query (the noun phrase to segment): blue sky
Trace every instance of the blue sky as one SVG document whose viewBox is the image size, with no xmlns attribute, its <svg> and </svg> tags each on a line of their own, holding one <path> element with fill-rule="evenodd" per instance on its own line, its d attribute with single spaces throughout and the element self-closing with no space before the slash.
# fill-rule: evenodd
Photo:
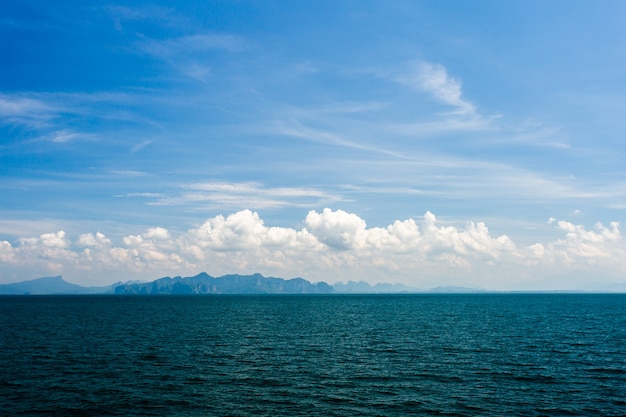
<svg viewBox="0 0 626 417">
<path fill-rule="evenodd" d="M 0 8 L 0 283 L 58 274 L 85 285 L 199 273 L 251 273 L 332 281 L 399 282 L 421 288 L 442 285 L 464 285 L 495 289 L 616 289 L 626 283 L 626 244 L 619 228 L 626 210 L 626 172 L 624 165 L 626 34 L 626 3 L 610 0 L 597 5 L 587 1 L 439 1 L 159 2 L 7 1 Z"/>
</svg>

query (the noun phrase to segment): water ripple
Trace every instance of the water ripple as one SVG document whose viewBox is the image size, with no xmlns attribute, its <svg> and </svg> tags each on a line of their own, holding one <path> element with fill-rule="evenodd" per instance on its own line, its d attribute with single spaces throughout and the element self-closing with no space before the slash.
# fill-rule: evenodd
<svg viewBox="0 0 626 417">
<path fill-rule="evenodd" d="M 71 297 L 0 297 L 0 365 L 1 415 L 121 415 L 125 416 L 216 415 L 399 416 L 403 415 L 462 416 L 496 415 L 553 416 L 573 415 L 626 416 L 626 325 L 626 295 L 523 295 L 294 296 L 120 297 L 91 296 Z"/>
</svg>

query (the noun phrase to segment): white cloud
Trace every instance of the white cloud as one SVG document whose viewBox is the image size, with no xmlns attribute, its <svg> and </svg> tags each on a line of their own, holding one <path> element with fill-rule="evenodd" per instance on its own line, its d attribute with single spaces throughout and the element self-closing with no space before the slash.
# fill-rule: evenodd
<svg viewBox="0 0 626 417">
<path fill-rule="evenodd" d="M 100 285 L 122 279 L 153 279 L 163 275 L 193 274 L 203 270 L 213 274 L 259 272 L 279 276 L 304 276 L 309 279 L 333 282 L 350 279 L 363 279 L 373 282 L 400 282 L 422 288 L 432 285 L 461 283 L 498 289 L 524 285 L 524 276 L 532 272 L 537 277 L 546 277 L 567 271 L 602 271 L 610 275 L 625 274 L 626 245 L 616 222 L 607 227 L 597 223 L 594 231 L 566 221 L 554 221 L 554 226 L 564 234 L 556 240 L 519 247 L 506 235 L 493 236 L 483 222 L 469 222 L 465 228 L 439 225 L 435 214 L 426 212 L 422 219 L 397 220 L 385 227 L 368 227 L 364 219 L 355 214 L 339 210 L 325 209 L 321 212 L 309 211 L 301 229 L 267 226 L 257 213 L 248 210 L 212 217 L 202 224 L 185 232 L 173 234 L 163 227 L 153 227 L 140 234 L 129 234 L 116 243 L 101 232 L 81 234 L 72 242 L 63 231 L 21 238 L 13 245 L 7 241 L 0 242 L 0 261 L 5 268 L 22 271 L 23 279 L 59 272 L 75 281 L 97 279 Z M 550 287 L 548 280 L 539 285 Z"/>
<path fill-rule="evenodd" d="M 55 233 L 50 233 L 42 234 L 38 240 L 33 240 L 27 241 L 31 244 L 41 243 L 44 247 L 61 249 L 69 247 L 69 242 L 66 238 L 64 231 L 59 231 Z"/>
<path fill-rule="evenodd" d="M 599 263 L 604 258 L 610 262 L 621 263 L 624 254 L 622 245 L 623 241 L 618 222 L 612 222 L 609 229 L 600 223 L 596 224 L 596 231 L 587 230 L 581 225 L 577 225 L 564 221 L 558 221 L 557 224 L 560 229 L 566 232 L 565 238 L 559 240 L 552 244 L 553 251 L 555 252 L 555 256 L 562 258 L 567 264 L 587 264 L 594 265 Z"/>
<path fill-rule="evenodd" d="M 135 145 L 131 148 L 130 153 L 136 153 L 147 146 L 152 144 L 155 141 L 149 140 L 143 140 L 143 141 Z"/>
<path fill-rule="evenodd" d="M 297 120 L 289 120 L 287 121 L 279 121 L 266 128 L 267 133 L 304 139 L 308 141 L 347 148 L 366 151 L 376 154 L 391 156 L 400 159 L 404 159 L 407 157 L 401 152 L 390 150 L 364 141 L 362 137 L 355 139 L 330 131 L 309 127 Z"/>
<path fill-rule="evenodd" d="M 15 255 L 15 251 L 12 245 L 7 241 L 2 241 L 0 244 L 0 261 L 4 264 L 11 264 L 16 262 Z"/>
<path fill-rule="evenodd" d="M 233 52 L 241 51 L 247 49 L 247 43 L 239 36 L 228 34 L 199 33 L 196 34 L 166 39 L 155 39 L 143 38 L 136 43 L 137 49 L 142 53 L 150 55 L 167 63 L 184 75 L 198 81 L 206 81 L 212 73 L 212 67 L 207 64 L 206 53 L 217 50 Z"/>
<path fill-rule="evenodd" d="M 425 122 L 417 123 L 404 123 L 394 124 L 387 127 L 388 130 L 401 135 L 405 135 L 413 137 L 424 137 L 460 131 L 466 132 L 477 131 L 483 131 L 491 128 L 492 121 L 498 117 L 496 116 L 489 118 L 474 117 L 467 119 L 448 119 Z"/>
<path fill-rule="evenodd" d="M 0 121 L 5 124 L 26 126 L 36 128 L 40 128 L 46 126 L 50 120 L 54 118 L 59 109 L 43 100 L 29 96 L 0 94 Z"/>
<path fill-rule="evenodd" d="M 356 215 L 339 210 L 334 212 L 327 208 L 321 213 L 310 211 L 305 220 L 305 225 L 318 240 L 332 248 L 343 249 L 349 249 L 358 247 L 362 247 L 365 243 L 365 237 L 366 225 L 365 221 Z"/>
<path fill-rule="evenodd" d="M 147 173 L 142 171 L 130 170 L 112 170 L 107 172 L 116 176 L 118 176 L 128 178 L 145 177 L 151 175 Z M 153 192 L 153 196 L 155 196 L 154 194 Z"/>
<path fill-rule="evenodd" d="M 288 248 L 307 247 L 311 249 L 319 244 L 305 231 L 298 231 L 289 228 L 271 227 L 266 227 L 262 219 L 255 213 L 248 210 L 243 210 L 225 217 L 220 215 L 208 220 L 199 227 L 188 231 L 182 239 L 186 246 L 194 246 L 203 250 L 207 249 L 211 250 L 222 251 L 254 250 L 262 248 Z"/>
<path fill-rule="evenodd" d="M 417 62 L 412 65 L 409 71 L 397 78 L 398 81 L 415 89 L 429 93 L 433 98 L 440 102 L 457 108 L 457 113 L 468 114 L 474 114 L 476 110 L 475 106 L 471 103 L 463 99 L 462 86 L 461 81 L 449 75 L 446 68 L 442 65 L 425 62 Z"/>
<path fill-rule="evenodd" d="M 133 7 L 121 6 L 106 6 L 104 9 L 110 13 L 113 19 L 116 30 L 122 32 L 124 29 L 122 23 L 126 21 L 130 22 L 147 20 L 159 22 L 162 26 L 183 27 L 189 24 L 188 21 L 175 13 L 175 9 L 156 6 Z"/>
<path fill-rule="evenodd" d="M 38 100 L 26 97 L 14 97 L 3 94 L 0 97 L 0 115 L 4 117 L 12 117 L 32 114 L 36 115 L 50 111 L 49 107 L 44 103 Z"/>
<path fill-rule="evenodd" d="M 98 120 L 98 125 L 104 126 L 113 121 L 117 122 L 121 121 L 136 124 L 159 126 L 157 123 L 135 112 L 138 106 L 146 104 L 145 93 L 132 92 L 132 94 L 104 92 L 90 93 L 75 93 L 53 92 L 49 93 L 35 92 L 24 92 L 12 94 L 0 94 L 0 125 L 6 125 L 14 128 L 25 129 L 28 133 L 21 142 L 24 146 L 30 146 L 34 143 L 44 143 L 63 144 L 80 140 L 102 141 L 103 137 L 98 133 L 93 131 L 93 125 L 89 121 Z M 141 142 L 134 151 L 149 144 Z"/>
<path fill-rule="evenodd" d="M 148 54 L 153 55 L 162 59 L 170 59 L 174 57 L 180 57 L 192 53 L 216 49 L 220 49 L 232 51 L 238 51 L 246 48 L 246 44 L 243 39 L 235 35 L 223 34 L 196 34 L 163 40 L 149 39 L 144 39 L 138 43 L 140 49 Z"/>
<path fill-rule="evenodd" d="M 18 246 L 13 248 L 14 264 L 18 263 L 33 268 L 41 268 L 46 271 L 54 273 L 58 273 L 66 267 L 70 267 L 74 266 L 78 258 L 78 254 L 70 248 L 70 243 L 64 231 L 61 230 L 53 233 L 44 233 L 38 237 L 20 238 Z"/>
<path fill-rule="evenodd" d="M 155 228 L 151 228 L 143 235 L 147 238 L 159 239 L 164 240 L 169 238 L 170 236 L 169 231 L 163 228 L 159 227 L 153 227 Z"/>
<path fill-rule="evenodd" d="M 198 183 L 186 184 L 181 186 L 182 191 L 172 195 L 161 195 L 153 196 L 147 193 L 145 197 L 157 197 L 149 204 L 153 205 L 176 206 L 180 205 L 195 206 L 200 209 L 206 209 L 207 207 L 231 210 L 246 207 L 253 207 L 257 209 L 262 209 L 284 207 L 309 207 L 313 205 L 327 204 L 333 202 L 342 201 L 340 196 L 311 188 L 277 187 L 266 187 L 259 183 L 253 182 L 202 182 Z M 142 196 L 137 193 L 132 196 Z"/>
<path fill-rule="evenodd" d="M 502 253 L 514 254 L 516 248 L 512 241 L 505 235 L 500 236 L 496 238 L 492 238 L 487 227 L 482 221 L 478 223 L 470 222 L 467 226 L 465 230 L 461 231 L 454 227 L 438 227 L 436 224 L 436 218 L 433 213 L 427 212 L 425 216 L 424 237 L 427 252 L 450 251 L 457 255 L 476 255 L 483 256 L 494 259 L 498 259 Z"/>
<path fill-rule="evenodd" d="M 66 143 L 78 138 L 82 135 L 79 135 L 81 134 L 65 129 L 62 130 L 54 131 L 50 138 L 51 141 L 55 143 Z"/>
<path fill-rule="evenodd" d="M 111 242 L 105 235 L 99 232 L 94 233 L 89 233 L 81 234 L 78 239 L 76 243 L 78 246 L 93 247 L 97 247 L 110 246 Z"/>
</svg>

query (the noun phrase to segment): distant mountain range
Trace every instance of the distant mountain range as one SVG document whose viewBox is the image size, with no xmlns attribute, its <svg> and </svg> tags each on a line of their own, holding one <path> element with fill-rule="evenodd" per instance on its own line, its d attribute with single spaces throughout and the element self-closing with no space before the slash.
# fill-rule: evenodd
<svg viewBox="0 0 626 417">
<path fill-rule="evenodd" d="M 264 276 L 260 274 L 246 275 L 227 275 L 216 278 L 203 272 L 195 276 L 183 278 L 178 276 L 173 278 L 167 277 L 161 278 L 152 282 L 142 283 L 123 284 L 115 287 L 115 294 L 247 294 L 326 294 L 333 293 L 333 287 L 324 282 L 313 284 L 302 278 L 284 279 Z"/>
<path fill-rule="evenodd" d="M 265 277 L 261 274 L 245 275 L 232 274 L 219 277 L 213 277 L 204 272 L 195 276 L 189 277 L 163 277 L 150 282 L 119 282 L 111 285 L 99 287 L 86 287 L 75 284 L 69 283 L 60 276 L 40 278 L 28 281 L 0 285 L 0 295 L 54 295 L 67 294 L 71 295 L 88 294 L 135 294 L 140 295 L 163 294 L 329 294 L 333 293 L 358 294 L 377 293 L 381 294 L 402 293 L 472 293 L 484 291 L 471 288 L 461 287 L 439 287 L 426 291 L 422 291 L 399 284 L 390 284 L 386 283 L 371 285 L 363 281 L 356 282 L 352 281 L 330 285 L 324 282 L 312 283 L 302 278 L 287 279 L 271 277 Z"/>
<path fill-rule="evenodd" d="M 86 287 L 64 281 L 61 276 L 56 276 L 52 277 L 44 277 L 32 280 L 0 285 L 0 295 L 40 295 L 75 294 L 100 294 L 113 293 L 115 287 L 121 283 L 100 287 Z"/>
<path fill-rule="evenodd" d="M 419 290 L 401 284 L 379 283 L 372 285 L 364 281 L 349 281 L 346 283 L 341 282 L 333 285 L 333 287 L 336 293 L 350 293 L 354 294 L 365 293 L 376 293 L 380 294 L 391 293 L 413 293 Z"/>
</svg>

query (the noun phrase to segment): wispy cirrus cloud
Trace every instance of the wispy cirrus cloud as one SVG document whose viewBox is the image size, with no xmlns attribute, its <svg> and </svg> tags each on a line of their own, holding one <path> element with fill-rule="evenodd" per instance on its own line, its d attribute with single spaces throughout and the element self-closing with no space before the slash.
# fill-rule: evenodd
<svg viewBox="0 0 626 417">
<path fill-rule="evenodd" d="M 201 33 L 173 38 L 161 39 L 142 38 L 136 44 L 140 50 L 153 56 L 165 59 L 200 53 L 205 51 L 216 50 L 223 50 L 235 52 L 243 50 L 248 46 L 244 39 L 236 35 L 226 34 Z"/>
<path fill-rule="evenodd" d="M 489 118 L 473 117 L 466 119 L 446 119 L 421 122 L 401 123 L 395 123 L 385 126 L 387 130 L 396 134 L 414 137 L 430 137 L 453 132 L 474 132 L 479 131 L 494 130 L 493 122 L 499 116 L 493 116 Z"/>
<path fill-rule="evenodd" d="M 49 140 L 54 143 L 58 143 L 58 144 L 71 142 L 89 136 L 89 135 L 82 134 L 78 132 L 67 129 L 61 129 L 63 130 L 58 130 L 54 132 L 49 136 Z"/>
<path fill-rule="evenodd" d="M 133 7 L 115 5 L 104 7 L 112 19 L 116 30 L 121 33 L 127 33 L 129 37 L 128 42 L 136 53 L 149 56 L 165 62 L 187 77 L 200 81 L 206 81 L 212 74 L 212 67 L 207 58 L 212 52 L 219 51 L 238 52 L 248 48 L 248 42 L 241 36 L 228 33 L 219 33 L 207 31 L 206 26 L 193 17 L 180 13 L 178 9 L 153 5 Z M 138 24 L 147 24 L 149 28 L 147 32 L 143 30 L 130 32 L 130 28 Z M 170 36 L 166 33 L 172 28 L 180 36 Z"/>
<path fill-rule="evenodd" d="M 476 114 L 477 109 L 475 105 L 463 98 L 462 85 L 460 80 L 448 74 L 447 70 L 443 65 L 431 63 L 423 61 L 419 61 L 411 64 L 408 71 L 396 76 L 395 80 L 414 89 L 428 93 L 436 100 L 442 103 L 450 106 L 456 108 L 455 114 L 468 115 Z"/>
<path fill-rule="evenodd" d="M 135 43 L 136 49 L 141 53 L 149 55 L 166 63 L 188 77 L 200 81 L 205 81 L 213 72 L 208 58 L 210 53 L 216 51 L 239 52 L 248 48 L 247 43 L 242 37 L 230 34 L 197 33 L 173 38 L 157 39 L 144 37 Z"/>
<path fill-rule="evenodd" d="M 537 123 L 531 123 L 527 122 L 522 124 L 519 128 L 511 130 L 505 133 L 496 136 L 496 138 L 490 140 L 490 142 L 496 144 L 519 145 L 566 150 L 572 149 L 572 147 L 567 141 L 564 134 L 560 128 L 541 125 Z"/>
<path fill-rule="evenodd" d="M 128 178 L 145 177 L 151 175 L 147 173 L 147 172 L 135 170 L 112 170 L 108 172 L 113 175 Z"/>
<path fill-rule="evenodd" d="M 189 20 L 177 13 L 175 9 L 167 7 L 157 6 L 152 5 L 139 7 L 133 7 L 117 5 L 109 5 L 104 8 L 112 17 L 115 29 L 120 32 L 124 30 L 124 22 L 147 21 L 157 22 L 161 25 L 172 27 L 183 27 L 189 24 Z"/>
<path fill-rule="evenodd" d="M 0 124 L 23 128 L 32 132 L 39 132 L 38 137 L 29 141 L 44 141 L 59 144 L 67 143 L 90 137 L 91 135 L 65 126 L 64 121 L 72 112 L 73 104 L 67 101 L 56 99 L 39 94 L 18 94 L 12 95 L 0 94 Z"/>
<path fill-rule="evenodd" d="M 0 94 L 0 119 L 3 124 L 12 125 L 26 126 L 34 128 L 39 128 L 47 126 L 52 119 L 54 118 L 63 110 L 56 105 L 45 100 L 23 94 L 16 94 L 12 95 L 6 94 Z"/>
<path fill-rule="evenodd" d="M 151 140 L 143 140 L 132 147 L 130 151 L 131 154 L 139 152 L 141 150 L 146 147 L 150 145 L 155 141 Z"/>
<path fill-rule="evenodd" d="M 160 125 L 138 107 L 144 106 L 147 98 L 152 97 L 153 91 L 112 92 L 104 91 L 87 93 L 51 92 L 24 92 L 8 94 L 0 94 L 0 124 L 23 132 L 19 142 L 26 145 L 34 143 L 49 143 L 59 145 L 82 141 L 100 140 L 107 136 L 110 140 L 118 136 L 104 133 L 109 128 L 116 132 L 120 132 L 120 127 L 141 126 L 159 130 Z M 149 140 L 145 140 L 131 147 L 131 153 L 136 152 L 153 142 Z"/>
<path fill-rule="evenodd" d="M 265 128 L 270 133 L 304 139 L 310 141 L 329 145 L 342 147 L 371 152 L 372 153 L 386 155 L 404 159 L 405 157 L 402 153 L 370 143 L 362 138 L 356 139 L 349 138 L 339 133 L 329 130 L 308 126 L 297 120 L 282 120 L 276 122 L 272 125 Z"/>
<path fill-rule="evenodd" d="M 200 182 L 180 185 L 180 191 L 168 194 L 164 193 L 156 194 L 135 193 L 131 196 L 150 198 L 149 205 L 174 206 L 184 206 L 194 209 L 240 209 L 244 207 L 253 207 L 257 209 L 273 209 L 287 207 L 307 207 L 341 201 L 344 199 L 339 195 L 312 188 L 282 187 L 267 187 L 257 182 Z"/>
<path fill-rule="evenodd" d="M 0 94 L 0 119 L 4 124 L 28 127 L 34 129 L 40 129 L 53 126 L 56 121 L 66 122 L 75 118 L 81 118 L 85 117 L 123 119 L 123 117 L 117 117 L 120 113 L 119 106 L 131 106 L 141 101 L 140 94 L 114 93 L 104 92 L 82 93 L 52 92 L 24 92 L 12 94 Z"/>
</svg>

